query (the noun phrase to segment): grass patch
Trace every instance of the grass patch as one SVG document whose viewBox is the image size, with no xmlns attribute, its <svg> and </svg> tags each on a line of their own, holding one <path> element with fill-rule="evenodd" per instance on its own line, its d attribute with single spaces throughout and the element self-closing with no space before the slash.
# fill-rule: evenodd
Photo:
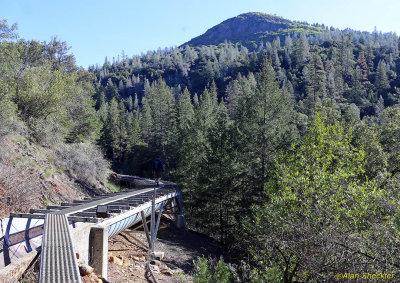
<svg viewBox="0 0 400 283">
<path fill-rule="evenodd" d="M 115 184 L 111 182 L 110 182 L 108 183 L 107 183 L 106 187 L 110 189 L 113 192 L 117 192 L 121 191 L 122 188 L 118 185 Z"/>
<path fill-rule="evenodd" d="M 49 163 L 55 163 L 55 157 L 53 155 L 49 154 L 47 157 Z"/>
<path fill-rule="evenodd" d="M 43 175 L 46 179 L 51 177 L 52 175 L 52 171 L 47 169 L 45 169 L 45 171 Z"/>
</svg>

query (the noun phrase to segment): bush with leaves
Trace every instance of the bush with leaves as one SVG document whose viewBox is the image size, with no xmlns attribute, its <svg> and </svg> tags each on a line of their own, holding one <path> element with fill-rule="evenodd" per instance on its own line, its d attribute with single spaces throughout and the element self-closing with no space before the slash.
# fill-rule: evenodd
<svg viewBox="0 0 400 283">
<path fill-rule="evenodd" d="M 300 147 L 294 148 L 292 153 L 283 157 L 277 166 L 276 183 L 269 183 L 266 188 L 267 198 L 262 206 L 254 207 L 255 225 L 250 227 L 250 233 L 254 240 L 250 243 L 252 247 L 252 252 L 260 276 L 270 276 L 270 269 L 275 267 L 282 276 L 284 282 L 306 281 L 319 282 L 336 280 L 336 273 L 383 273 L 396 270 L 400 263 L 397 256 L 399 252 L 397 218 L 398 220 L 398 201 L 382 188 L 378 188 L 374 182 L 367 179 L 365 172 L 364 151 L 356 148 L 351 144 L 351 129 L 346 130 L 338 123 L 327 125 L 317 113 L 313 119 L 309 133 Z"/>
<path fill-rule="evenodd" d="M 97 146 L 87 143 L 79 143 L 75 144 L 64 144 L 59 147 L 57 151 L 58 159 L 59 164 L 66 170 L 67 170 L 77 179 L 90 184 L 94 185 L 98 182 L 102 182 L 105 183 L 110 171 L 110 164 L 104 157 L 101 151 Z"/>
<path fill-rule="evenodd" d="M 99 126 L 90 93 L 94 90 L 89 78 L 84 71 L 73 73 L 66 72 L 62 70 L 53 70 L 51 64 L 47 63 L 39 67 L 35 67 L 25 68 L 23 75 L 19 83 L 20 85 L 14 96 L 14 100 L 18 107 L 21 119 L 25 122 L 34 138 L 40 143 L 46 145 L 53 145 L 66 140 L 70 142 L 81 142 L 87 140 L 92 140 L 98 135 L 97 130 Z"/>
<path fill-rule="evenodd" d="M 195 283 L 207 283 L 211 282 L 220 283 L 226 283 L 233 282 L 233 276 L 231 271 L 227 265 L 224 261 L 222 257 L 217 262 L 213 260 L 202 257 L 198 257 L 194 262 L 194 266 L 195 272 L 193 279 Z"/>
</svg>

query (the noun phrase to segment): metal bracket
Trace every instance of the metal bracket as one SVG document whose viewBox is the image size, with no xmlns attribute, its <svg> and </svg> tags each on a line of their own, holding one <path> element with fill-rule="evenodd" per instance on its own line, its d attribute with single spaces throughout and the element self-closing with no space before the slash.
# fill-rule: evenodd
<svg viewBox="0 0 400 283">
<path fill-rule="evenodd" d="M 32 251 L 32 248 L 30 244 L 29 234 L 30 224 L 32 219 L 30 218 L 28 218 L 25 231 L 25 236 L 26 248 L 25 248 L 27 252 L 28 253 Z"/>
</svg>

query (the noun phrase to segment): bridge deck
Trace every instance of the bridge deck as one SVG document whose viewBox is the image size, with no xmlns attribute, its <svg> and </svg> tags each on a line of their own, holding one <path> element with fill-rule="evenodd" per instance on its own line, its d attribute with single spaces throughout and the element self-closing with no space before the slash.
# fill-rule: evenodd
<svg viewBox="0 0 400 283">
<path fill-rule="evenodd" d="M 100 196 L 71 203 L 64 203 L 59 206 L 51 206 L 46 209 L 32 210 L 30 214 L 12 213 L 9 221 L 14 217 L 45 219 L 44 227 L 36 228 L 38 231 L 35 235 L 43 230 L 42 248 L 39 283 L 50 283 L 55 282 L 60 283 L 81 282 L 71 239 L 69 223 L 80 222 L 102 223 L 100 225 L 109 227 L 108 238 L 129 226 L 140 221 L 140 213 L 149 215 L 151 211 L 151 202 L 155 191 L 156 193 L 155 200 L 160 203 L 155 207 L 161 211 L 164 204 L 170 199 L 179 195 L 175 186 L 167 187 L 154 189 L 154 187 L 128 192 L 115 193 L 110 195 Z M 4 238 L 10 247 L 18 242 L 22 242 L 22 235 L 25 235 L 25 242 L 29 243 L 30 236 L 33 232 L 27 226 L 28 233 L 24 231 L 9 235 Z M 96 209 L 98 205 L 107 205 L 109 209 L 109 217 L 105 219 L 96 217 Z"/>
</svg>

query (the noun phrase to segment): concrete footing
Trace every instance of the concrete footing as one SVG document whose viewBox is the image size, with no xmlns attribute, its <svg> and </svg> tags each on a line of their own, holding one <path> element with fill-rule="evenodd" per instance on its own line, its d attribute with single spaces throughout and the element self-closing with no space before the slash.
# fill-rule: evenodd
<svg viewBox="0 0 400 283">
<path fill-rule="evenodd" d="M 108 227 L 92 227 L 90 231 L 89 242 L 89 265 L 93 267 L 96 274 L 100 275 L 107 280 L 108 251 Z"/>
<path fill-rule="evenodd" d="M 175 217 L 175 226 L 178 228 L 186 228 L 186 222 L 183 214 L 177 214 Z"/>
</svg>

